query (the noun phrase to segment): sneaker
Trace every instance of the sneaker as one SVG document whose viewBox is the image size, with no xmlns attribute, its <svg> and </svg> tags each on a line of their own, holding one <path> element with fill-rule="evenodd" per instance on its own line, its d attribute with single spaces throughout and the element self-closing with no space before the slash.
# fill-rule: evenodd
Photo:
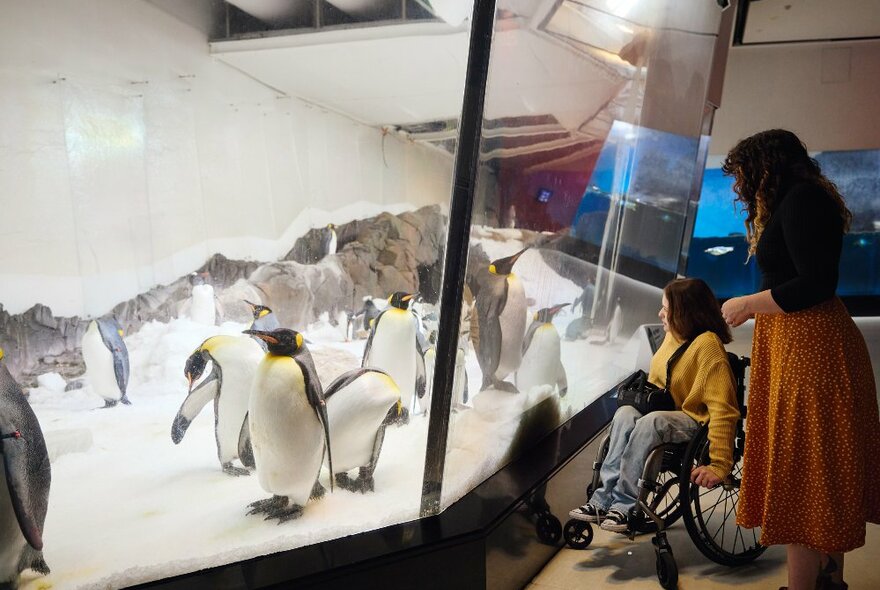
<svg viewBox="0 0 880 590">
<path fill-rule="evenodd" d="M 610 510 L 601 523 L 600 528 L 607 531 L 622 533 L 628 532 L 628 516 L 619 510 Z"/>
<path fill-rule="evenodd" d="M 570 518 L 586 522 L 597 523 L 606 516 L 606 511 L 597 508 L 593 505 L 588 503 L 575 509 L 574 509 L 569 512 Z"/>
</svg>

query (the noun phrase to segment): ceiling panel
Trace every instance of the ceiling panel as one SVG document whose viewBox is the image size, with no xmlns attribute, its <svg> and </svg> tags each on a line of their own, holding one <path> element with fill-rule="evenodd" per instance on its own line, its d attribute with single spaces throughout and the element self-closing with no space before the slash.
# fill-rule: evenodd
<svg viewBox="0 0 880 590">
<path fill-rule="evenodd" d="M 748 3 L 747 17 L 742 35 L 742 44 L 796 42 L 818 40 L 838 40 L 866 38 L 880 38 L 880 0 L 753 0 Z"/>
</svg>

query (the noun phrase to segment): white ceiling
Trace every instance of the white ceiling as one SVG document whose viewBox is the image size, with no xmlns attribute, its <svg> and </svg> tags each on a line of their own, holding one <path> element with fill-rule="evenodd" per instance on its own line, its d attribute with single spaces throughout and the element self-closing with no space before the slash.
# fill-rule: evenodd
<svg viewBox="0 0 880 590">
<path fill-rule="evenodd" d="M 747 19 L 743 37 L 743 44 L 813 40 L 846 39 L 873 37 L 880 37 L 880 0 L 752 0 L 748 6 Z"/>
</svg>

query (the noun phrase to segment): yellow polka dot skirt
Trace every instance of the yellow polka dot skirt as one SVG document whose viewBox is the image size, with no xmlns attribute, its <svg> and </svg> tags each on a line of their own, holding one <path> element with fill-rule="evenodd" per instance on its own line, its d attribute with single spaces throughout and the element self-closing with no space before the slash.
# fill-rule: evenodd
<svg viewBox="0 0 880 590">
<path fill-rule="evenodd" d="M 875 386 L 870 358 L 863 338 L 841 301 L 837 297 L 811 308 L 790 314 L 757 315 L 753 344 L 742 483 L 737 519 L 740 526 L 761 527 L 761 544 L 799 544 L 827 553 L 849 551 L 865 544 L 865 521 L 880 523 L 880 424 Z"/>
</svg>

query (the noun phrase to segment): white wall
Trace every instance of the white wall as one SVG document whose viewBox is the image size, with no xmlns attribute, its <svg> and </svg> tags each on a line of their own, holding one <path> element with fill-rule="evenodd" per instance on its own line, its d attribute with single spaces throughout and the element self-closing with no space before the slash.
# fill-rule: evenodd
<svg viewBox="0 0 880 590">
<path fill-rule="evenodd" d="M 772 128 L 787 128 L 798 134 L 811 151 L 871 149 L 880 149 L 880 55 L 880 41 L 732 47 L 728 59 L 721 104 L 717 112 L 709 152 L 715 155 L 725 155 L 739 140 L 759 131 Z"/>
<path fill-rule="evenodd" d="M 271 260 L 288 251 L 300 234 L 331 219 L 344 222 L 365 211 L 448 202 L 452 175 L 452 157 L 381 132 L 276 93 L 210 56 L 204 35 L 142 0 L 0 1 L 0 293 L 0 304 L 15 314 L 38 302 L 49 305 L 57 315 L 103 314 L 120 301 L 194 270 L 216 251 L 235 258 Z"/>
</svg>

